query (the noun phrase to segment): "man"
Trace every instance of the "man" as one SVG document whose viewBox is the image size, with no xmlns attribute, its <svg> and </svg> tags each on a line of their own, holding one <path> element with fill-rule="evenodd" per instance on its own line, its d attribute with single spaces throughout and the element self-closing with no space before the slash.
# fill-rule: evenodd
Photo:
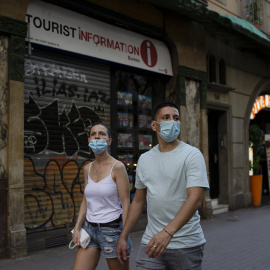
<svg viewBox="0 0 270 270">
<path fill-rule="evenodd" d="M 128 258 L 127 249 L 127 239 L 130 232 L 140 216 L 147 198 L 147 207 L 148 223 L 142 239 L 141 245 L 138 252 L 136 261 L 138 270 L 153 269 L 165 270 L 163 269 L 180 270 L 201 269 L 205 239 L 200 224 L 200 217 L 197 210 L 200 208 L 203 197 L 204 191 L 209 189 L 205 164 L 203 156 L 199 150 L 177 139 L 180 132 L 179 112 L 175 104 L 169 102 L 165 102 L 158 105 L 154 112 L 153 119 L 151 123 L 152 128 L 157 134 L 159 144 L 149 151 L 141 155 L 138 162 L 136 173 L 136 193 L 129 210 L 125 225 L 119 239 L 117 249 L 118 259 L 122 262 Z"/>
</svg>

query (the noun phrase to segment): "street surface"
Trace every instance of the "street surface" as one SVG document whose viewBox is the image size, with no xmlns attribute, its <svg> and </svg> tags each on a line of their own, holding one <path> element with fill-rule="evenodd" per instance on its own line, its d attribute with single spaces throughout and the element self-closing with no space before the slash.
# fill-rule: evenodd
<svg viewBox="0 0 270 270">
<path fill-rule="evenodd" d="M 270 204 L 260 207 L 240 210 L 232 212 L 223 213 L 215 216 L 210 220 L 202 220 L 201 222 L 207 242 L 205 248 L 203 270 L 270 270 Z M 11 260 L 0 260 L 0 270 L 67 270 L 72 269 L 76 253 L 76 250 L 69 250 L 67 246 L 63 246 L 31 253 L 27 257 Z M 136 255 L 143 231 L 131 233 L 131 237 L 133 244 L 133 250 L 130 260 L 130 270 L 135 270 L 135 261 Z M 102 257 L 96 270 L 108 270 L 105 259 Z"/>
</svg>

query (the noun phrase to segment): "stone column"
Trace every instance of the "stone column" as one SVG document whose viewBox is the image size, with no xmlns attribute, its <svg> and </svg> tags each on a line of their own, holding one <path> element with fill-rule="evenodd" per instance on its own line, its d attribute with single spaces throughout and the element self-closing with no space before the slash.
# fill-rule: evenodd
<svg viewBox="0 0 270 270">
<path fill-rule="evenodd" d="M 204 157 L 206 165 L 209 180 L 209 168 L 208 139 L 207 100 L 207 79 L 206 72 L 195 70 L 189 67 L 179 66 L 178 81 L 178 87 L 177 91 L 178 95 L 178 100 L 180 115 L 180 120 L 182 124 L 180 136 L 182 141 L 184 141 L 200 149 Z M 200 215 L 204 218 L 212 218 L 213 214 L 209 191 L 205 192 L 202 206 L 200 210 Z"/>
<path fill-rule="evenodd" d="M 25 39 L 27 30 L 27 26 L 25 22 L 2 16 L 0 16 L 0 33 L 5 36 L 5 43 L 1 43 L 1 47 L 5 44 L 9 45 L 3 50 L 0 53 L 6 52 L 5 56 L 6 58 L 8 70 L 6 69 L 1 73 L 6 75 L 1 82 L 4 86 L 5 97 L 6 115 L 1 123 L 6 135 L 5 138 L 5 150 L 0 152 L 0 156 L 2 164 L 2 170 L 5 174 L 7 179 L 7 196 L 5 204 L 7 209 L 7 216 L 6 220 L 7 236 L 5 251 L 7 257 L 12 258 L 26 256 L 27 252 L 26 237 L 26 230 L 24 224 L 24 66 L 25 44 Z"/>
<path fill-rule="evenodd" d="M 6 35 L 0 34 L 0 258 L 3 258 L 7 256 L 6 250 L 7 242 L 7 192 L 8 188 L 7 167 L 7 118 L 8 106 L 7 108 L 8 100 L 8 38 Z"/>
<path fill-rule="evenodd" d="M 8 206 L 8 229 L 9 227 L 8 236 L 8 252 L 10 258 L 14 258 L 24 256 L 27 254 L 26 239 L 26 232 L 24 224 L 24 85 L 22 82 L 10 81 L 9 96 L 9 101 L 8 105 L 9 109 L 8 122 L 8 167 L 9 183 Z"/>
</svg>

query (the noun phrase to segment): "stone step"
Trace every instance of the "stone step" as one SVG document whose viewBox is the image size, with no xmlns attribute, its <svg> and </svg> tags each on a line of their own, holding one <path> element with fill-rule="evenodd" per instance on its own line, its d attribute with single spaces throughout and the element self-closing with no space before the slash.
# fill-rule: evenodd
<svg viewBox="0 0 270 270">
<path fill-rule="evenodd" d="M 227 212 L 229 211 L 229 206 L 224 204 L 218 204 L 218 199 L 214 199 L 212 200 L 211 201 L 213 213 L 213 215 L 214 215 Z"/>
<path fill-rule="evenodd" d="M 215 199 L 211 199 L 211 203 L 212 207 L 216 205 L 218 205 L 218 199 L 217 198 Z"/>
</svg>

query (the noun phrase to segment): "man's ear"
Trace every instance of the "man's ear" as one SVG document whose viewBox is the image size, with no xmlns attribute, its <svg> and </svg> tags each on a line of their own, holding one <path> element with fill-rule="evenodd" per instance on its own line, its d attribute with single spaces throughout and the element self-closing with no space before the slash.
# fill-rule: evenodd
<svg viewBox="0 0 270 270">
<path fill-rule="evenodd" d="M 90 142 L 90 138 L 88 138 L 88 145 Z"/>
<path fill-rule="evenodd" d="M 153 131 L 156 131 L 156 121 L 152 120 L 151 123 L 151 127 Z"/>
</svg>

